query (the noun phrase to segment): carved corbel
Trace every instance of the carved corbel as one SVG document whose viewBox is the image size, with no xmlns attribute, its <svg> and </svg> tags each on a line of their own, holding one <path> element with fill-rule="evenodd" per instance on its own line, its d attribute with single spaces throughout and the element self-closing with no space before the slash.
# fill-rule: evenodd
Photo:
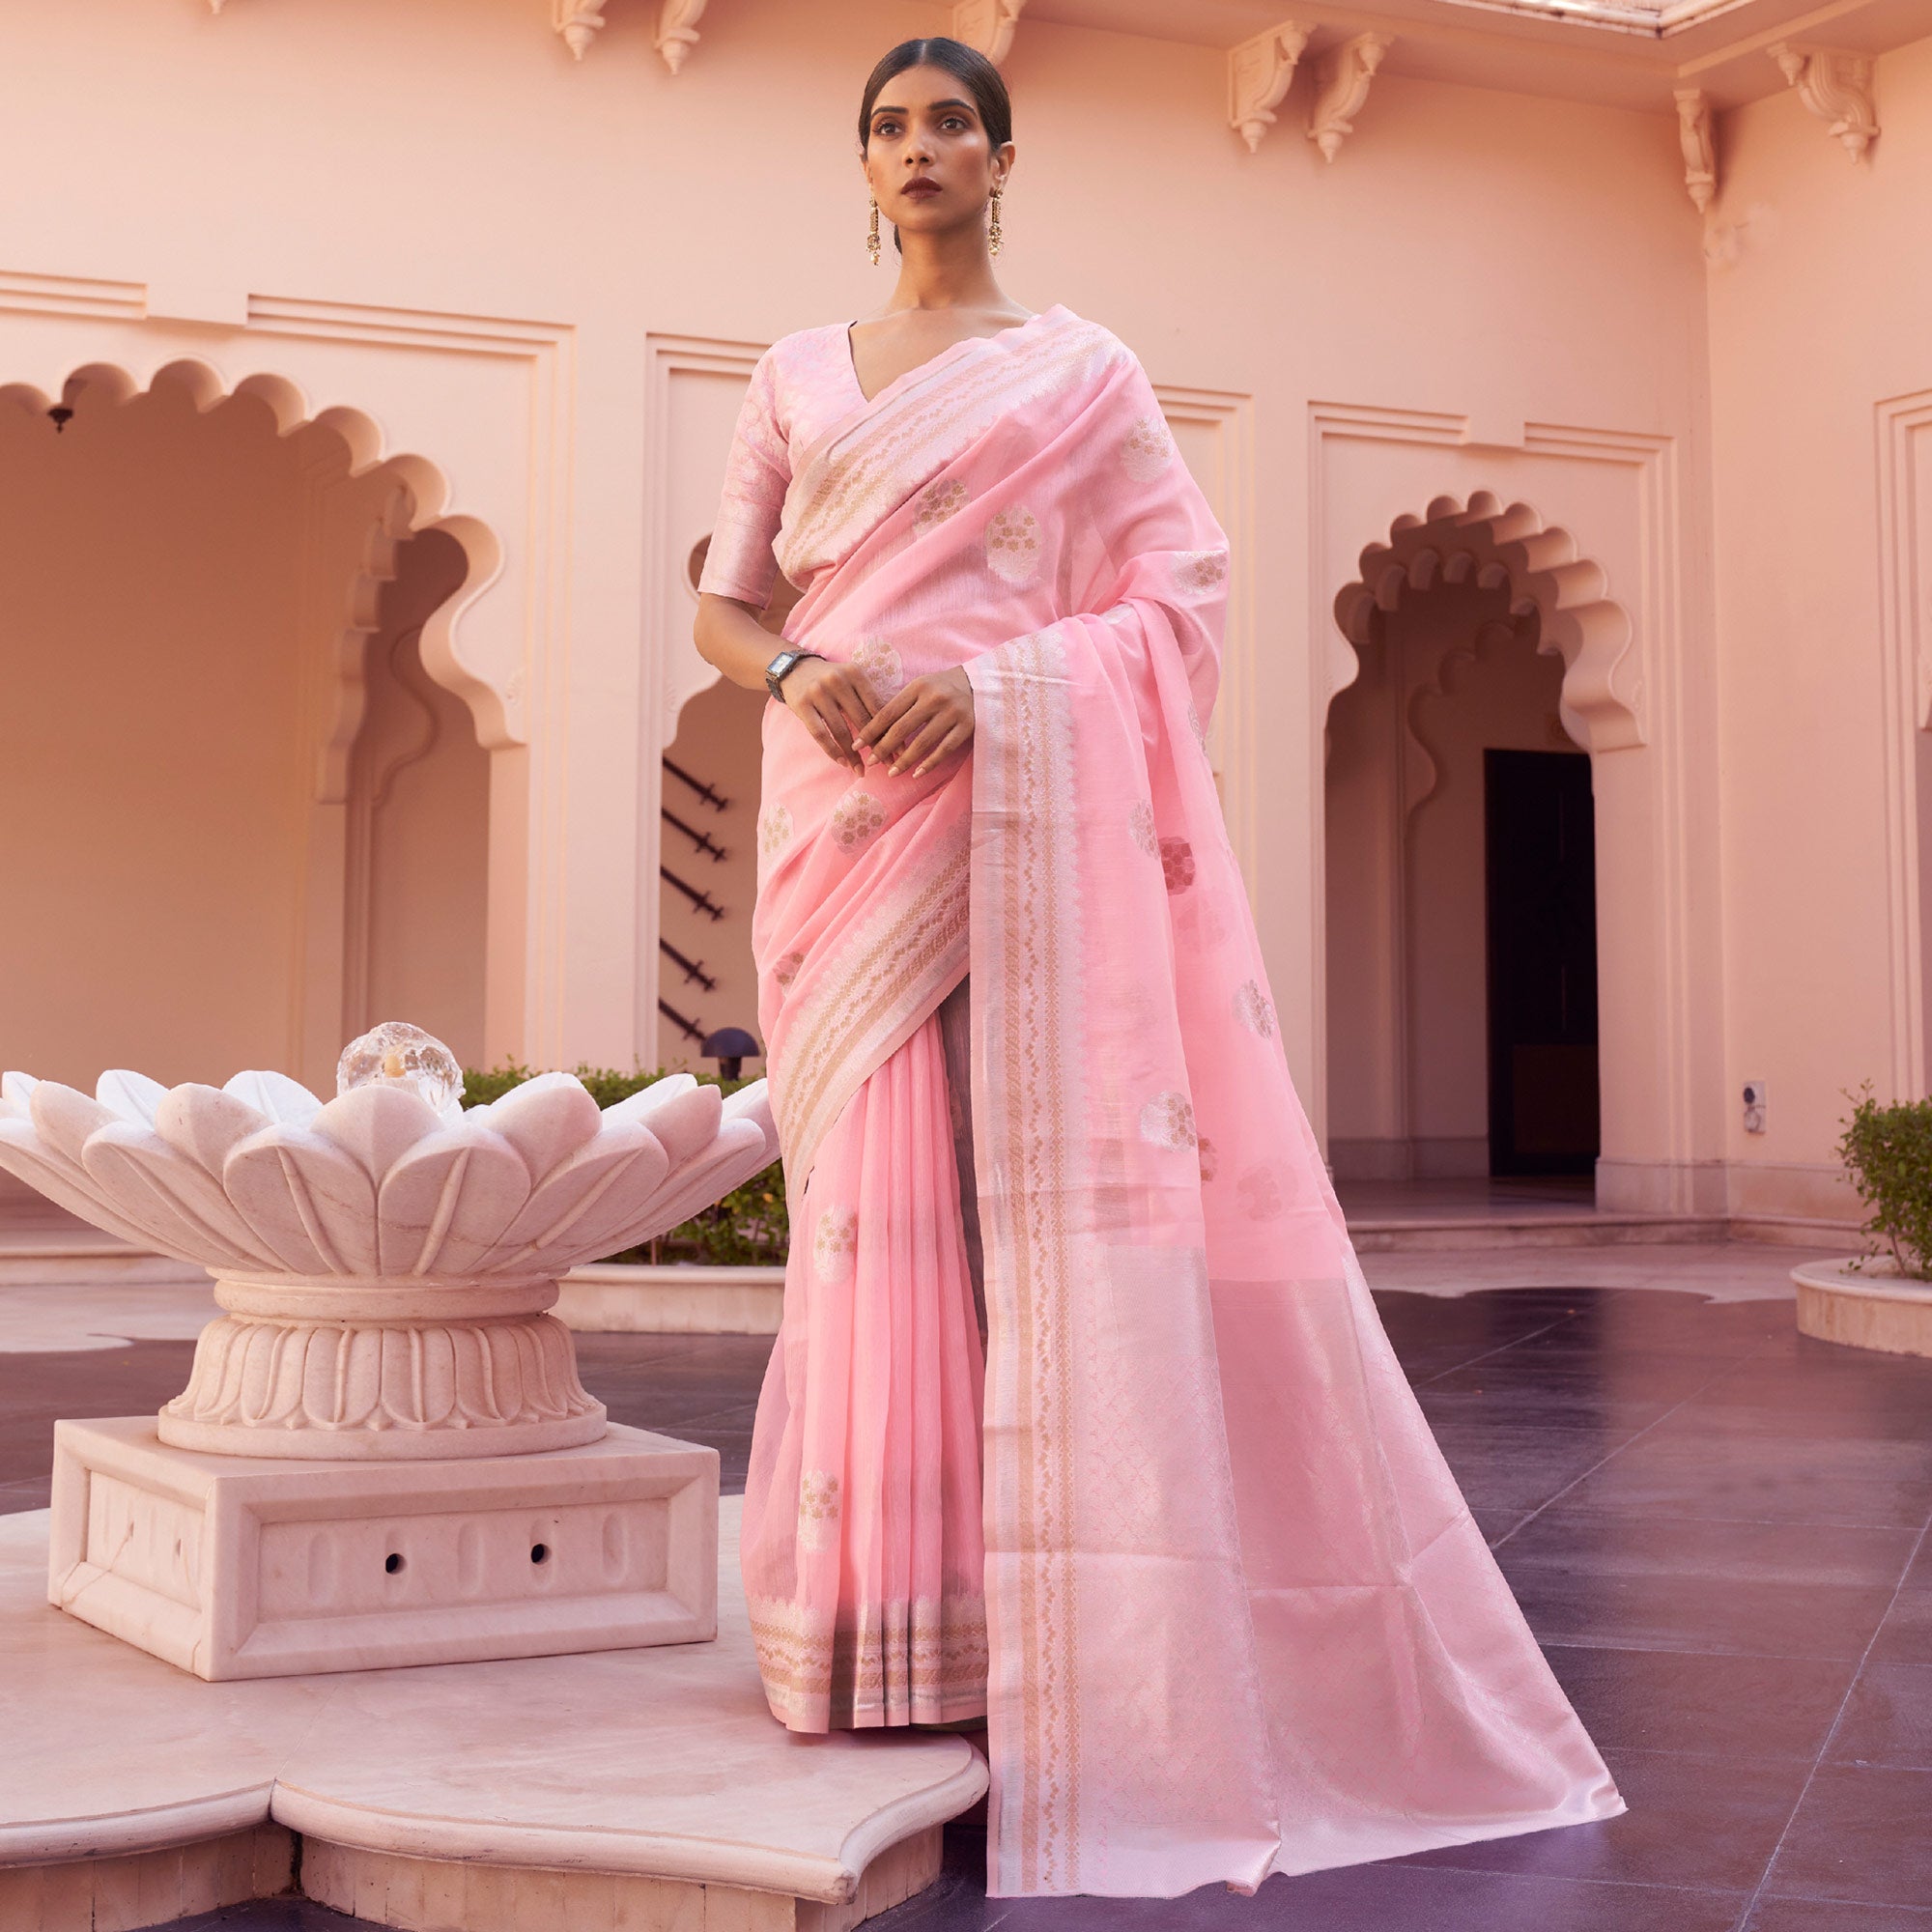
<svg viewBox="0 0 1932 1932">
<path fill-rule="evenodd" d="M 1712 117 L 1708 100 L 1701 88 L 1688 87 L 1675 89 L 1679 125 L 1679 139 L 1685 164 L 1687 190 L 1700 214 L 1708 209 L 1717 192 L 1717 175 Z"/>
<path fill-rule="evenodd" d="M 563 39 L 575 58 L 581 61 L 596 35 L 606 24 L 603 9 L 604 0 L 552 0 L 553 27 Z"/>
<path fill-rule="evenodd" d="M 1026 0 L 954 0 L 952 18 L 952 37 L 982 52 L 996 64 L 1003 63 L 1009 51 Z"/>
<path fill-rule="evenodd" d="M 1873 100 L 1873 63 L 1869 57 L 1841 51 L 1801 48 L 1789 43 L 1776 43 L 1768 49 L 1789 84 L 1797 88 L 1803 104 L 1811 114 L 1827 123 L 1830 133 L 1841 142 L 1855 162 L 1862 161 L 1879 130 Z"/>
<path fill-rule="evenodd" d="M 1231 49 L 1229 56 L 1229 124 L 1241 134 L 1251 152 L 1257 152 L 1263 135 L 1277 118 L 1274 111 L 1288 91 L 1311 29 L 1293 20 L 1286 20 Z"/>
<path fill-rule="evenodd" d="M 656 49 L 673 75 L 679 71 L 687 55 L 699 38 L 696 24 L 705 10 L 706 0 L 663 0 L 654 39 Z"/>
<path fill-rule="evenodd" d="M 1395 37 L 1386 33 L 1362 32 L 1340 44 L 1322 60 L 1316 101 L 1307 133 L 1331 164 L 1344 139 L 1353 131 L 1353 118 L 1365 104 L 1373 78 Z"/>
<path fill-rule="evenodd" d="M 673 75 L 679 71 L 688 53 L 699 39 L 696 23 L 705 10 L 706 0 L 662 0 L 653 41 L 657 50 Z M 553 26 L 563 38 L 575 58 L 581 60 L 606 23 L 605 10 L 610 0 L 552 0 Z"/>
</svg>

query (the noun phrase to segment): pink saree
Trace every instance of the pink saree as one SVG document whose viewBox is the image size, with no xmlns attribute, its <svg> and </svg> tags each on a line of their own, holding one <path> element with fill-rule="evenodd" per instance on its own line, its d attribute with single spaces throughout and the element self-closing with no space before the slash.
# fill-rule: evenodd
<svg viewBox="0 0 1932 1932">
<path fill-rule="evenodd" d="M 777 560 L 804 590 L 786 638 L 864 668 L 880 700 L 916 673 L 964 665 L 977 696 L 971 756 L 919 781 L 834 766 L 781 707 L 767 711 L 756 947 L 769 1066 L 796 1229 L 781 1329 L 761 1401 L 746 1501 L 744 1573 L 770 1703 L 793 1729 L 988 1718 L 991 1892 L 1167 1895 L 1615 1815 L 1623 1804 L 1523 1622 L 1391 1355 L 1293 1089 L 1202 736 L 1214 697 L 1229 554 L 1135 359 L 1110 333 L 1058 306 L 993 339 L 964 343 L 864 401 L 841 327 L 786 338 L 762 362 L 747 403 L 703 586 L 761 606 Z M 969 975 L 972 1144 L 983 1253 L 984 1359 L 963 1232 L 939 1008 Z"/>
</svg>

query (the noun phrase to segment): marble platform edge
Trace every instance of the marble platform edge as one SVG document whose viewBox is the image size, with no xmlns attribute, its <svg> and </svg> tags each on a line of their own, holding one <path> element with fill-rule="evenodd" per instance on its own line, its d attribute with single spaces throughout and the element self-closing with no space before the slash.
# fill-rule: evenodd
<svg viewBox="0 0 1932 1932">
<path fill-rule="evenodd" d="M 727 1886 L 840 1905 L 855 1896 L 867 1865 L 898 1842 L 959 1815 L 985 1794 L 989 1780 L 985 1762 L 964 1738 L 955 1738 L 958 1757 L 952 1774 L 922 1791 L 881 1807 L 847 1834 L 836 1859 L 667 1833 L 522 1826 L 510 1820 L 455 1820 L 375 1810 L 276 1782 L 270 1816 L 290 1831 L 347 1848 L 455 1863 L 609 1873 Z"/>
<path fill-rule="evenodd" d="M 276 1776 L 225 1792 L 134 1809 L 0 1822 L 0 1873 L 172 1850 L 270 1823 L 341 1846 L 459 1863 L 591 1871 L 769 1892 L 831 1905 L 849 1902 L 872 1862 L 895 1846 L 966 1811 L 986 1792 L 989 1780 L 984 1760 L 967 1738 L 920 1733 L 919 1755 L 934 1766 L 919 1788 L 877 1804 L 844 1833 L 835 1854 L 745 1845 L 704 1834 L 517 1826 L 503 1819 L 451 1820 L 325 1798 Z M 39 1547 L 42 1577 L 51 1512 L 38 1509 L 0 1517 L 0 1534 L 10 1543 Z M 321 1689 L 325 1703 L 294 1724 L 304 1742 L 322 1718 L 332 1689 L 363 1681 L 350 1676 L 279 1682 Z M 32 1614 L 60 1616 L 36 1593 Z M 75 1623 L 77 1634 L 123 1647 Z M 256 1685 L 208 1687 L 209 1690 L 256 1690 Z M 173 1668 L 149 1659 L 171 1677 Z"/>
<path fill-rule="evenodd" d="M 270 1821 L 273 1780 L 242 1787 L 233 1792 L 119 1813 L 0 1823 L 0 1871 L 24 1866 L 64 1863 L 165 1851 L 248 1830 Z"/>
</svg>

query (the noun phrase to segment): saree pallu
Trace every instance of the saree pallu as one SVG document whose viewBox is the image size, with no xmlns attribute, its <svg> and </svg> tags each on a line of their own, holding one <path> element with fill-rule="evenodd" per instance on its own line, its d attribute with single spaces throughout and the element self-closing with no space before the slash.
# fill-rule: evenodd
<svg viewBox="0 0 1932 1932">
<path fill-rule="evenodd" d="M 864 668 L 881 701 L 913 674 L 964 665 L 977 699 L 971 757 L 919 781 L 835 767 L 781 707 L 768 714 L 755 952 L 796 1240 L 747 1496 L 746 1578 L 774 1711 L 797 1728 L 965 1716 L 984 1687 L 992 1774 L 989 1890 L 1161 1896 L 1614 1815 L 1623 1804 L 1533 1640 L 1421 1416 L 1376 1316 L 1286 1065 L 1264 968 L 1206 750 L 1226 593 L 1228 546 L 1177 453 L 1139 363 L 1110 333 L 1059 308 L 903 378 L 796 455 L 777 553 L 788 578 L 807 586 L 786 637 Z M 971 1102 L 987 1326 L 983 1374 L 960 1227 L 937 1009 L 971 972 Z"/>
</svg>

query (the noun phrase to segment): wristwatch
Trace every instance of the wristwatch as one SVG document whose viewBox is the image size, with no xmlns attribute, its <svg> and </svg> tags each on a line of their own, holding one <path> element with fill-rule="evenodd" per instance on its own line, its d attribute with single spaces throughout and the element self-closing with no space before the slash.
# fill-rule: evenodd
<svg viewBox="0 0 1932 1932">
<path fill-rule="evenodd" d="M 765 669 L 764 676 L 771 697 L 777 701 L 783 702 L 781 688 L 782 680 L 802 659 L 818 656 L 818 653 L 788 646 L 774 657 Z"/>
</svg>

